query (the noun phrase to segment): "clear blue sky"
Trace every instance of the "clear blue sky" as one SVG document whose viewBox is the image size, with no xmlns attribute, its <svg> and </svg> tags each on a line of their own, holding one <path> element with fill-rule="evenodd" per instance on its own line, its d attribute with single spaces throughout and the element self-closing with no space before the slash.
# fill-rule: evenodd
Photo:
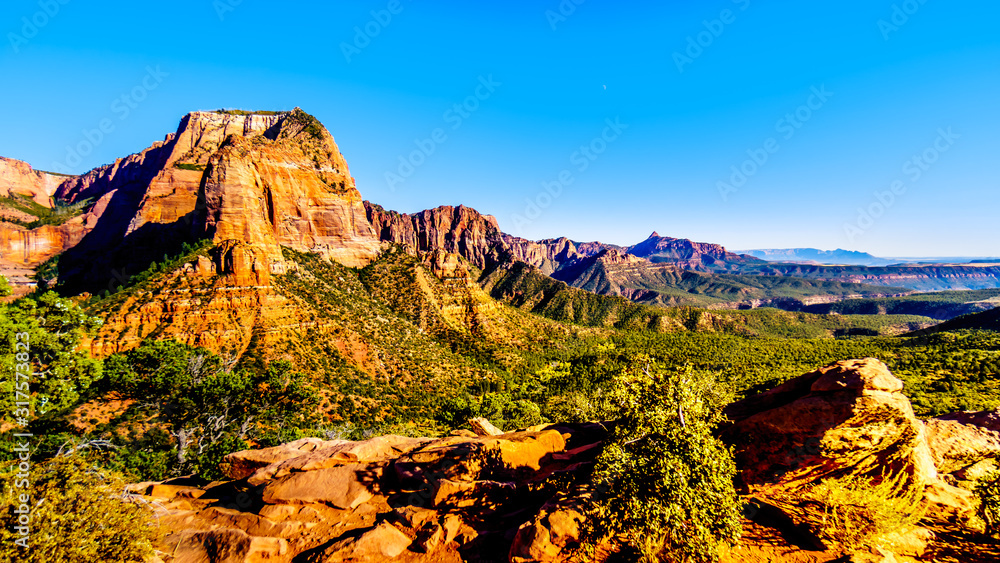
<svg viewBox="0 0 1000 563">
<path fill-rule="evenodd" d="M 626 244 L 644 239 L 650 232 L 721 243 L 731 248 L 790 247 L 850 248 L 885 255 L 1000 255 L 1000 133 L 1000 34 L 996 30 L 1000 9 L 995 2 L 962 0 L 844 0 L 837 2 L 739 0 L 622 3 L 586 0 L 559 20 L 560 2 L 359 1 L 270 3 L 257 0 L 179 0 L 168 3 L 53 1 L 59 11 L 49 18 L 37 0 L 8 0 L 0 17 L 3 130 L 0 153 L 48 170 L 67 162 L 67 148 L 85 141 L 84 131 L 108 119 L 115 127 L 73 171 L 79 172 L 140 150 L 174 130 L 183 113 L 201 108 L 304 109 L 320 118 L 336 137 L 365 198 L 406 213 L 443 204 L 465 204 L 496 216 L 505 231 L 531 238 L 558 236 Z M 386 176 L 440 127 L 432 153 L 392 190 Z M 741 165 L 754 172 L 737 191 L 721 196 L 719 184 Z M 137 89 L 146 96 L 125 114 L 120 97 Z M 549 199 L 542 183 L 557 181 L 561 175 L 570 182 Z M 899 193 L 886 208 L 873 194 L 888 191 L 896 180 Z M 763 166 L 745 162 L 751 150 L 760 155 L 772 149 Z M 386 26 L 374 21 L 376 11 L 395 10 Z M 797 112 L 808 119 L 790 128 L 784 116 Z M 546 205 L 536 218 L 526 206 L 529 199 Z M 467 100 L 473 111 L 451 109 L 478 92 L 483 99 Z M 610 118 L 628 126 L 618 134 L 605 127 Z M 813 87 L 833 93 L 828 99 L 810 98 Z M 45 23 L 36 30 L 25 29 L 23 17 Z M 593 160 L 575 153 L 593 142 Z M 933 164 L 907 162 L 926 151 Z M 374 37 L 356 37 L 355 27 L 377 32 Z M 168 75 L 147 79 L 147 66 Z M 859 220 L 859 207 L 879 217 Z M 690 37 L 704 45 L 688 50 Z"/>
</svg>

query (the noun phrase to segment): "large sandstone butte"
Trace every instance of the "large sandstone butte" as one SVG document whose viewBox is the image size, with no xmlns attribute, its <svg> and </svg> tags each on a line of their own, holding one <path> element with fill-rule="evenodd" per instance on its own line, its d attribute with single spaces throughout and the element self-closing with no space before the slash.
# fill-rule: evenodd
<svg viewBox="0 0 1000 563">
<path fill-rule="evenodd" d="M 229 454 L 221 467 L 232 481 L 206 484 L 190 480 L 141 484 L 133 487 L 159 506 L 163 537 L 158 547 L 164 562 L 383 562 L 564 562 L 589 560 L 579 549 L 589 503 L 589 474 L 607 436 L 606 424 L 544 425 L 506 434 L 475 436 L 464 430 L 443 438 L 380 437 L 360 442 L 308 438 L 273 448 Z M 915 418 L 899 382 L 878 359 L 843 361 L 799 377 L 771 391 L 735 404 L 728 410 L 735 421 L 724 433 L 736 446 L 740 474 L 750 506 L 744 542 L 723 554 L 723 563 L 847 561 L 837 546 L 824 546 L 808 527 L 823 515 L 820 504 L 805 501 L 810 480 L 849 475 L 883 475 L 904 480 L 921 489 L 928 512 L 922 526 L 897 533 L 892 542 L 855 555 L 852 561 L 895 562 L 935 560 L 949 549 L 934 534 L 960 530 L 972 507 L 969 493 L 939 482 L 921 422 Z M 961 556 L 964 562 L 995 561 L 995 549 L 971 544 Z"/>
<path fill-rule="evenodd" d="M 37 200 L 51 196 L 63 203 L 84 205 L 83 214 L 63 224 L 31 230 L 8 223 L 0 224 L 0 269 L 31 269 L 59 254 L 59 279 L 71 290 L 96 292 L 115 287 L 164 256 L 178 254 L 182 246 L 209 237 L 218 245 L 228 241 L 251 244 L 270 270 L 283 271 L 280 246 L 318 253 L 349 266 L 365 265 L 376 255 L 380 244 L 366 217 L 362 201 L 346 163 L 330 133 L 314 118 L 297 108 L 287 113 L 237 114 L 222 112 L 193 112 L 183 118 L 176 132 L 142 151 L 77 177 L 65 178 L 53 191 L 51 176 L 35 173 L 18 161 L 0 163 L 0 191 L 29 194 Z"/>
</svg>

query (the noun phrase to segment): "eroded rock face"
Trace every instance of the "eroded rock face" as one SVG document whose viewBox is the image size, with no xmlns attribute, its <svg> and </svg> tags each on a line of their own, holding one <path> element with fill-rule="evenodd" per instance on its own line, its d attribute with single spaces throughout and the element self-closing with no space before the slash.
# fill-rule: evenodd
<svg viewBox="0 0 1000 563">
<path fill-rule="evenodd" d="M 59 280 L 73 290 L 95 292 L 114 288 L 145 269 L 151 262 L 180 253 L 182 245 L 210 236 L 217 243 L 236 241 L 260 246 L 272 272 L 284 271 L 279 245 L 314 252 L 352 267 L 365 265 L 376 256 L 380 244 L 368 221 L 354 182 L 334 140 L 318 121 L 298 109 L 286 113 L 237 115 L 214 112 L 193 112 L 183 118 L 177 131 L 144 150 L 77 177 L 57 177 L 32 171 L 24 162 L 0 160 L 0 196 L 13 189 L 46 204 L 50 195 L 65 203 L 86 205 L 82 215 L 60 226 L 29 231 L 8 223 L 0 223 L 0 268 L 33 268 L 60 253 Z"/>
<path fill-rule="evenodd" d="M 9 197 L 14 194 L 25 196 L 43 207 L 52 208 L 51 200 L 60 184 L 65 181 L 68 177 L 35 170 L 26 162 L 8 158 L 0 157 L 0 197 Z"/>
<path fill-rule="evenodd" d="M 928 443 L 938 471 L 943 474 L 948 474 L 954 481 L 972 481 L 980 478 L 997 468 L 997 459 L 1000 459 L 1000 412 L 996 411 L 954 413 L 925 421 Z"/>
<path fill-rule="evenodd" d="M 233 137 L 210 159 L 205 177 L 203 199 L 206 211 L 205 230 L 217 243 L 226 240 L 241 240 L 261 245 L 273 263 L 283 263 L 280 246 L 287 246 L 303 252 L 317 252 L 352 268 L 367 265 L 378 253 L 379 241 L 367 219 L 361 199 L 345 162 L 332 138 L 325 130 L 313 129 L 289 117 L 271 129 L 276 139 L 264 137 Z"/>
<path fill-rule="evenodd" d="M 880 360 L 868 358 L 839 362 L 791 380 L 767 392 L 730 405 L 725 413 L 735 422 L 724 433 L 725 439 L 734 445 L 741 479 L 750 489 L 793 491 L 803 489 L 820 479 L 845 477 L 853 475 L 877 477 L 883 474 L 901 475 L 916 488 L 937 481 L 937 473 L 924 434 L 923 424 L 915 418 L 910 402 L 902 393 L 903 385 Z"/>
<path fill-rule="evenodd" d="M 284 296 L 272 289 L 270 263 L 259 246 L 237 241 L 228 241 L 210 250 L 208 256 L 200 255 L 164 276 L 162 283 L 144 290 L 129 292 L 104 318 L 105 322 L 93 337 L 84 337 L 81 346 L 97 358 L 132 349 L 151 336 L 206 348 L 214 352 L 243 354 L 251 342 L 255 330 L 266 337 L 275 332 L 275 326 L 296 326 L 299 322 L 297 311 Z"/>
<path fill-rule="evenodd" d="M 413 255 L 439 251 L 460 255 L 477 267 L 484 268 L 507 258 L 503 255 L 506 249 L 502 234 L 494 217 L 481 214 L 474 209 L 463 206 L 444 206 L 412 214 L 403 214 L 385 210 L 377 205 L 364 202 L 368 220 L 381 240 L 401 245 Z"/>
<path fill-rule="evenodd" d="M 473 208 L 445 206 L 410 214 L 388 211 L 377 205 L 365 201 L 368 219 L 381 240 L 401 245 L 409 252 L 416 255 L 438 251 L 456 254 L 464 258 L 480 269 L 520 261 L 540 269 L 543 273 L 550 274 L 575 259 L 598 253 L 609 248 L 618 248 L 598 243 L 584 243 L 585 251 L 579 251 L 575 243 L 565 237 L 533 241 L 502 233 L 495 217 L 481 214 Z"/>
<path fill-rule="evenodd" d="M 20 225 L 31 223 L 37 217 L 8 205 L 0 205 L 0 274 L 10 280 L 17 296 L 27 292 L 35 285 L 31 279 L 34 268 L 82 238 L 80 222 L 62 227 L 48 225 L 30 230 Z M 34 170 L 29 164 L 17 160 L 0 157 L 0 198 L 11 198 L 16 201 L 51 209 L 53 203 L 52 199 L 60 185 L 70 177 L 52 174 Z"/>
<path fill-rule="evenodd" d="M 559 561 L 576 549 L 583 517 L 570 499 L 559 497 L 545 479 L 558 471 L 584 471 L 593 462 L 605 433 L 598 424 L 540 427 L 493 437 L 409 438 L 388 435 L 360 442 L 306 439 L 269 449 L 228 455 L 225 466 L 232 476 L 245 476 L 240 480 L 198 488 L 176 484 L 142 484 L 141 492 L 167 509 L 160 521 L 165 534 L 158 548 L 166 561 L 215 562 L 212 554 L 224 554 L 231 562 L 355 561 L 445 562 L 506 560 L 514 542 L 517 561 Z M 567 443 L 577 446 L 567 452 Z"/>
</svg>

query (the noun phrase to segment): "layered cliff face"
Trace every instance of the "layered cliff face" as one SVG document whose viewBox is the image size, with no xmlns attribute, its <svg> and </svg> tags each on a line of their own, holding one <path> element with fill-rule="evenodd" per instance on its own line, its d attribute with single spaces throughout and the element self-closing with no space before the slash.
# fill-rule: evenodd
<svg viewBox="0 0 1000 563">
<path fill-rule="evenodd" d="M 65 181 L 68 177 L 35 170 L 27 163 L 17 160 L 0 157 L 0 198 L 9 197 L 15 194 L 26 196 L 39 205 L 48 208 L 52 206 L 51 200 L 60 184 Z"/>
<path fill-rule="evenodd" d="M 439 250 L 458 254 L 480 269 L 486 269 L 519 261 L 537 268 L 546 274 L 551 274 L 577 259 L 594 255 L 614 246 L 601 243 L 576 243 L 564 237 L 534 241 L 502 233 L 495 218 L 464 206 L 444 206 L 411 214 L 388 211 L 377 205 L 365 201 L 369 220 L 382 240 L 402 245 L 409 252 L 417 254 Z"/>
<path fill-rule="evenodd" d="M 550 275 L 571 261 L 586 256 L 580 253 L 575 243 L 567 238 L 563 237 L 552 239 L 545 239 L 537 241 L 532 241 L 504 234 L 504 240 L 509 248 L 513 258 L 539 268 L 543 272 Z"/>
<path fill-rule="evenodd" d="M 248 137 L 230 137 L 208 161 L 202 202 L 206 211 L 205 232 L 217 242 L 228 240 L 244 240 L 258 243 L 279 270 L 282 262 L 280 245 L 304 252 L 314 252 L 351 267 L 365 266 L 377 255 L 380 243 L 367 219 L 362 201 L 346 163 L 332 137 L 314 118 L 298 110 L 268 129 L 267 134 Z"/>
<path fill-rule="evenodd" d="M 36 253 L 34 265 L 60 252 L 59 279 L 68 290 L 97 292 L 119 286 L 154 262 L 179 253 L 182 245 L 210 237 L 217 245 L 229 240 L 258 245 L 274 271 L 282 271 L 281 244 L 301 251 L 313 251 L 351 266 L 363 266 L 377 254 L 379 242 L 368 224 L 354 182 L 334 140 L 319 121 L 298 109 L 286 113 L 242 114 L 197 111 L 184 117 L 177 131 L 145 150 L 61 183 L 54 196 L 67 204 L 90 202 L 84 216 L 62 228 L 64 243 L 48 245 L 52 252 Z"/>
<path fill-rule="evenodd" d="M 464 206 L 444 206 L 411 214 L 405 214 L 385 210 L 381 206 L 365 201 L 368 218 L 381 240 L 401 245 L 410 253 L 420 254 L 437 250 L 458 254 L 480 269 L 488 269 L 495 266 L 522 262 L 534 267 L 548 275 L 579 259 L 620 247 L 597 242 L 577 243 L 565 237 L 533 241 L 503 233 L 494 217 Z"/>
<path fill-rule="evenodd" d="M 60 184 L 66 181 L 69 177 L 37 171 L 25 162 L 0 157 L 0 274 L 11 280 L 16 296 L 25 293 L 34 285 L 31 279 L 34 268 L 46 260 L 82 239 L 82 221 L 78 220 L 58 226 L 48 225 L 33 229 L 24 227 L 38 220 L 41 214 L 52 212 L 53 199 Z"/>
<path fill-rule="evenodd" d="M 481 214 L 474 209 L 463 206 L 444 206 L 412 214 L 403 214 L 387 210 L 369 202 L 365 203 L 368 220 L 381 240 L 398 244 L 412 254 L 440 251 L 458 254 L 477 267 L 484 268 L 507 260 L 508 247 L 494 217 Z"/>
</svg>

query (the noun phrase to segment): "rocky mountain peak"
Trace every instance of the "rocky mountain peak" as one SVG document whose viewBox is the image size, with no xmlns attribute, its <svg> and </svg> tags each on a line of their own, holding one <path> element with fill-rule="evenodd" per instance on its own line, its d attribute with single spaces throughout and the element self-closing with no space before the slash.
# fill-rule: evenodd
<svg viewBox="0 0 1000 563">
<path fill-rule="evenodd" d="M 250 136 L 229 136 L 207 162 L 200 202 L 206 211 L 205 232 L 217 243 L 227 240 L 243 240 L 260 244 L 273 263 L 282 263 L 280 246 L 287 246 L 300 251 L 316 252 L 349 266 L 364 266 L 378 253 L 379 241 L 367 219 L 360 195 L 345 161 L 332 137 L 317 119 L 297 108 L 281 116 L 261 134 Z"/>
<path fill-rule="evenodd" d="M 271 270 L 281 271 L 281 246 L 319 254 L 352 267 L 365 265 L 377 254 L 379 242 L 368 221 L 346 162 L 329 131 L 314 117 L 297 108 L 289 112 L 197 111 L 183 116 L 176 131 L 148 148 L 77 177 L 61 178 L 57 188 L 49 175 L 34 173 L 25 163 L 0 162 L 0 179 L 16 175 L 19 190 L 40 203 L 51 195 L 63 202 L 84 206 L 82 215 L 62 225 L 35 230 L 4 224 L 0 239 L 0 256 L 17 257 L 17 267 L 33 267 L 60 253 L 59 279 L 79 291 L 97 292 L 112 289 L 165 255 L 177 255 L 183 245 L 209 237 L 217 244 L 232 241 L 252 245 L 260 259 L 269 261 Z"/>
</svg>

